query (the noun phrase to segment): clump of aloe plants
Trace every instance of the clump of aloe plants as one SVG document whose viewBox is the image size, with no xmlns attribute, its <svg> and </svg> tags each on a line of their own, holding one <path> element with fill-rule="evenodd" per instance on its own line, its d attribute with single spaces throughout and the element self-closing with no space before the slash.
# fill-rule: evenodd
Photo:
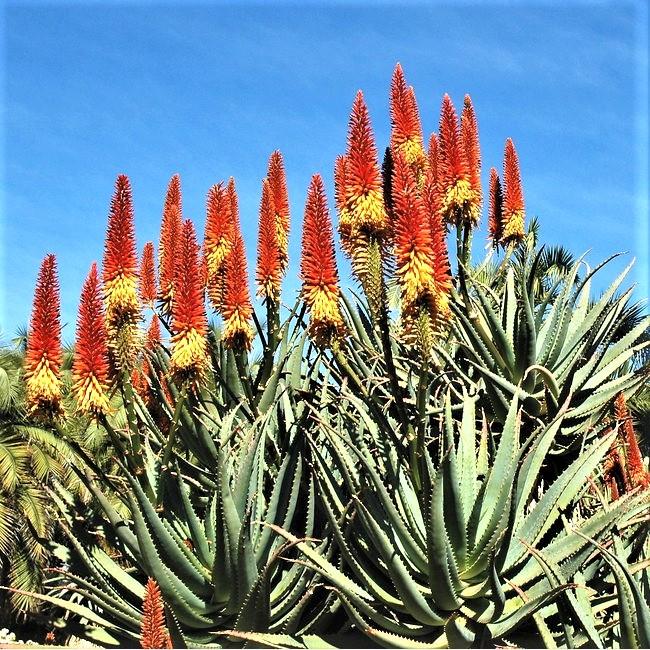
<svg viewBox="0 0 650 650">
<path fill-rule="evenodd" d="M 597 301 L 591 295 L 592 271 L 583 258 L 553 265 L 537 240 L 537 226 L 526 228 L 522 179 L 514 143 L 506 139 L 502 174 L 491 168 L 487 206 L 491 252 L 476 264 L 471 246 L 484 206 L 477 116 L 468 95 L 459 118 L 450 96 L 444 95 L 438 128 L 425 145 L 415 94 L 397 65 L 390 89 L 391 138 L 381 164 L 362 91 L 354 99 L 346 151 L 334 163 L 336 226 L 332 222 L 323 178 L 315 173 L 307 191 L 302 229 L 299 297 L 284 305 L 281 283 L 289 267 L 289 197 L 281 153 L 272 153 L 261 191 L 255 280 L 261 309 L 253 306 L 247 273 L 245 244 L 234 179 L 208 189 L 203 245 L 198 245 L 196 224 L 183 218 L 180 177 L 171 178 L 164 203 L 157 263 L 152 242 L 138 260 L 130 183 L 119 175 L 112 200 L 101 272 L 93 264 L 82 290 L 70 389 L 61 383 L 58 289 L 54 256 L 46 257 L 39 277 L 26 353 L 25 380 L 33 417 L 56 428 L 71 408 L 103 429 L 112 443 L 117 469 L 108 473 L 89 458 L 76 460 L 74 470 L 93 497 L 102 515 L 92 527 L 80 525 L 82 506 L 62 484 L 48 489 L 59 510 L 66 542 L 51 547 L 60 561 L 39 598 L 53 605 L 53 627 L 107 646 L 178 647 L 343 647 L 359 643 L 391 647 L 487 647 L 510 644 L 539 647 L 646 647 L 650 644 L 649 565 L 650 478 L 627 404 L 647 383 L 648 322 L 622 286 L 627 269 Z M 358 292 L 341 289 L 334 230 L 352 269 Z M 454 274 L 447 241 L 455 241 Z"/>
</svg>

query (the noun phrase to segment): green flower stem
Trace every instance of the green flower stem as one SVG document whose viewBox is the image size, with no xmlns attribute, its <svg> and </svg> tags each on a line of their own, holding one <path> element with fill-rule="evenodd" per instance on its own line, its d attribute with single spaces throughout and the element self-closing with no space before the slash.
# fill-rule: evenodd
<svg viewBox="0 0 650 650">
<path fill-rule="evenodd" d="M 135 399 L 130 377 L 127 371 L 123 371 L 120 384 L 123 402 L 125 407 L 130 434 L 132 451 L 135 459 L 138 474 L 144 469 L 142 454 L 141 438 L 134 407 L 134 399 Z"/>
<path fill-rule="evenodd" d="M 250 379 L 247 351 L 242 347 L 233 350 L 238 375 L 251 410 L 256 418 L 258 414 L 257 408 L 253 396 L 253 391 Z"/>
<path fill-rule="evenodd" d="M 161 470 L 163 474 L 168 471 L 179 422 L 180 418 L 187 396 L 187 383 L 184 383 L 176 403 L 172 422 L 168 436 L 161 463 Z M 164 495 L 164 481 L 161 475 L 156 502 L 157 507 L 161 505 Z"/>
</svg>

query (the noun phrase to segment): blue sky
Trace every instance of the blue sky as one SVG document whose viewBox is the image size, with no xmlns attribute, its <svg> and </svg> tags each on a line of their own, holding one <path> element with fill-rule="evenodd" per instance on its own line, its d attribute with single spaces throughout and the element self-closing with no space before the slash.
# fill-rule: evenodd
<svg viewBox="0 0 650 650">
<path fill-rule="evenodd" d="M 185 213 L 203 231 L 205 195 L 210 185 L 233 175 L 237 181 L 251 273 L 254 263 L 260 186 L 270 152 L 278 147 L 285 157 L 292 211 L 291 264 L 285 287 L 287 301 L 296 289 L 302 212 L 310 174 L 323 172 L 333 208 L 332 161 L 344 150 L 349 108 L 358 87 L 365 93 L 381 151 L 389 140 L 388 90 L 394 63 L 401 61 L 409 83 L 415 86 L 426 135 L 436 129 L 442 94 L 448 91 L 458 107 L 465 92 L 470 92 L 478 115 L 486 185 L 490 166 L 501 167 L 504 140 L 512 136 L 519 152 L 528 214 L 541 218 L 543 240 L 568 245 L 576 254 L 592 248 L 589 260 L 595 264 L 614 251 L 628 251 L 638 259 L 633 279 L 641 284 L 637 299 L 648 295 L 647 12 L 643 3 L 445 3 L 213 4 L 43 3 L 5 3 L 2 28 L 3 74 L 2 231 L 0 269 L 0 328 L 6 336 L 28 321 L 35 278 L 40 260 L 48 251 L 58 254 L 66 340 L 72 340 L 79 290 L 92 260 L 101 260 L 108 207 L 116 174 L 126 172 L 133 184 L 138 247 L 157 239 L 164 192 L 171 174 L 181 173 Z M 475 258 L 483 254 L 484 225 L 476 239 Z M 350 284 L 349 269 L 344 264 L 341 278 Z"/>
</svg>

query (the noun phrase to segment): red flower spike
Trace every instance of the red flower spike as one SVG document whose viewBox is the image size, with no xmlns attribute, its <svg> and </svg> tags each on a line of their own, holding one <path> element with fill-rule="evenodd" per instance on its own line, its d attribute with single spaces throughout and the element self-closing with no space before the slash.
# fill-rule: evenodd
<svg viewBox="0 0 650 650">
<path fill-rule="evenodd" d="M 234 227 L 238 230 L 240 229 L 240 225 L 239 206 L 237 193 L 235 181 L 233 177 L 230 177 L 227 186 L 227 193 L 230 200 L 231 208 L 231 216 L 232 222 Z"/>
<path fill-rule="evenodd" d="M 461 139 L 467 162 L 470 184 L 477 197 L 477 200 L 480 206 L 482 198 L 482 192 L 480 172 L 481 172 L 481 159 L 478 132 L 478 126 L 474 109 L 469 95 L 465 95 L 464 104 L 461 120 Z"/>
<path fill-rule="evenodd" d="M 439 191 L 437 171 L 438 167 L 438 141 L 435 133 L 430 135 L 428 153 L 428 163 L 423 192 L 423 197 L 428 213 L 432 235 L 440 219 L 440 214 L 442 206 L 442 202 Z"/>
<path fill-rule="evenodd" d="M 524 227 L 525 213 L 524 200 L 518 158 L 512 139 L 508 138 L 506 142 L 504 156 L 504 179 L 502 225 L 502 243 L 505 245 L 512 242 L 520 241 L 525 235 Z"/>
<path fill-rule="evenodd" d="M 342 335 L 344 327 L 339 305 L 338 271 L 336 265 L 332 226 L 328 209 L 324 185 L 320 175 L 316 174 L 312 178 L 308 192 L 303 225 L 301 261 L 302 294 L 309 310 L 310 316 L 309 332 L 316 343 L 322 346 L 330 345 L 332 341 Z"/>
<path fill-rule="evenodd" d="M 55 255 L 49 254 L 43 259 L 37 278 L 32 313 L 28 335 L 25 359 L 26 396 L 30 411 L 48 416 L 60 415 L 61 411 L 60 401 L 61 393 L 60 371 L 62 360 L 59 287 Z"/>
<path fill-rule="evenodd" d="M 422 129 L 415 94 L 413 88 L 407 86 L 401 65 L 398 63 L 395 68 L 392 79 L 390 97 L 391 133 L 390 146 L 392 150 L 399 151 L 404 156 L 408 164 L 412 166 L 418 181 L 422 178 L 427 162 L 423 147 Z"/>
<path fill-rule="evenodd" d="M 109 378 L 109 357 L 105 327 L 101 291 L 96 264 L 93 263 L 83 286 L 79 308 L 73 366 L 73 390 L 76 396 L 79 410 L 83 413 L 94 416 L 108 413 L 110 409 L 107 394 Z"/>
<path fill-rule="evenodd" d="M 203 376 L 208 364 L 206 336 L 207 332 L 207 321 L 205 312 L 203 284 L 199 266 L 199 251 L 194 226 L 190 219 L 183 221 L 182 235 L 179 243 L 172 309 L 173 330 L 171 364 L 172 373 L 182 380 L 199 381 Z"/>
<path fill-rule="evenodd" d="M 624 468 L 625 484 L 626 489 L 630 490 L 640 487 L 646 488 L 650 486 L 650 472 L 645 468 L 633 424 L 631 415 L 627 406 L 624 393 L 620 392 L 617 396 L 614 403 L 615 416 L 619 425 L 619 436 L 622 440 L 622 448 L 625 466 Z"/>
<path fill-rule="evenodd" d="M 153 242 L 147 242 L 144 247 L 141 260 L 140 271 L 140 295 L 143 302 L 152 307 L 157 295 L 154 256 L 154 249 Z"/>
<path fill-rule="evenodd" d="M 253 336 L 253 331 L 250 323 L 253 311 L 250 299 L 245 249 L 238 218 L 232 222 L 234 227 L 232 248 L 230 252 L 226 263 L 225 284 L 222 314 L 225 324 L 223 339 L 226 347 L 240 349 L 250 349 Z M 233 193 L 234 201 L 237 195 Z"/>
<path fill-rule="evenodd" d="M 206 282 L 208 294 L 212 307 L 219 313 L 222 309 L 226 261 L 232 246 L 233 228 L 232 207 L 236 199 L 230 191 L 219 184 L 210 188 L 207 199 L 207 212 L 204 243 L 204 257 L 206 268 Z"/>
<path fill-rule="evenodd" d="M 392 190 L 395 236 L 396 273 L 401 286 L 404 313 L 412 316 L 423 301 L 433 306 L 434 284 L 433 252 L 430 225 L 427 212 L 418 191 L 416 179 L 404 155 L 396 151 L 393 163 Z"/>
<path fill-rule="evenodd" d="M 278 231 L 276 224 L 276 212 L 271 185 L 266 178 L 263 182 L 259 221 L 258 253 L 256 278 L 259 289 L 258 294 L 268 301 L 278 302 L 281 289 L 281 253 L 277 237 Z"/>
<path fill-rule="evenodd" d="M 140 637 L 140 646 L 144 649 L 152 649 L 171 648 L 172 646 L 165 622 L 164 603 L 158 584 L 154 579 L 149 578 L 146 585 L 143 603 L 143 613 Z"/>
<path fill-rule="evenodd" d="M 500 243 L 503 235 L 502 230 L 503 197 L 501 184 L 497 170 L 491 167 L 490 174 L 490 181 L 489 190 L 490 196 L 489 207 L 488 230 L 492 247 L 496 249 Z"/>
<path fill-rule="evenodd" d="M 137 287 L 138 281 L 138 265 L 131 188 L 127 175 L 119 175 L 116 182 L 114 194 L 112 198 L 105 244 L 103 263 L 103 276 L 104 296 L 106 303 L 106 318 L 110 328 L 115 328 L 125 323 L 132 323 L 138 320 L 140 309 Z"/>
<path fill-rule="evenodd" d="M 457 115 L 450 97 L 445 93 L 442 104 L 438 138 L 438 157 L 437 174 L 442 203 L 442 214 L 445 222 L 455 224 L 467 221 L 472 224 L 478 221 L 480 209 L 480 202 L 471 184 L 467 161 L 459 128 Z"/>
<path fill-rule="evenodd" d="M 160 298 L 163 304 L 163 311 L 169 312 L 172 302 L 177 242 L 181 236 L 182 224 L 182 205 L 180 179 L 179 175 L 174 175 L 169 182 L 163 210 L 161 226 L 159 249 L 159 266 Z"/>
<path fill-rule="evenodd" d="M 147 331 L 146 340 L 146 349 L 151 351 L 155 350 L 157 346 L 161 343 L 161 335 L 160 322 L 159 317 L 154 313 Z"/>
<path fill-rule="evenodd" d="M 176 174 L 172 176 L 169 182 L 165 200 L 164 211 L 170 210 L 171 206 L 176 206 L 178 209 L 180 214 L 182 215 L 182 197 L 180 175 Z"/>
<path fill-rule="evenodd" d="M 271 155 L 268 166 L 267 178 L 270 186 L 275 215 L 276 235 L 278 244 L 281 274 L 285 272 L 288 262 L 288 242 L 290 222 L 289 202 L 286 179 L 286 174 L 282 154 L 276 150 Z"/>
<path fill-rule="evenodd" d="M 381 235 L 388 228 L 388 222 L 384 207 L 381 173 L 368 110 L 361 91 L 359 91 L 354 102 L 350 119 L 348 137 L 348 151 L 346 155 L 346 201 L 347 211 L 340 217 L 339 230 L 344 240 L 352 240 L 360 234 L 374 234 Z M 346 248 L 351 247 L 344 241 Z"/>
</svg>

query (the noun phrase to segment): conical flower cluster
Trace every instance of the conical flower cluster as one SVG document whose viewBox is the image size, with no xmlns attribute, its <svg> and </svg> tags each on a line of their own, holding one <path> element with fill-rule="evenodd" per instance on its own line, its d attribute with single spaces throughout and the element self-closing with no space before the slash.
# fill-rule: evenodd
<svg viewBox="0 0 650 650">
<path fill-rule="evenodd" d="M 159 248 L 159 280 L 160 284 L 159 295 L 163 311 L 168 314 L 172 305 L 176 260 L 176 250 L 181 237 L 182 223 L 182 205 L 180 177 L 174 174 L 169 183 L 163 209 Z"/>
<path fill-rule="evenodd" d="M 436 135 L 432 134 L 429 141 L 428 158 L 429 162 L 423 192 L 423 200 L 426 208 L 431 236 L 431 242 L 433 253 L 436 311 L 437 325 L 440 326 L 451 317 L 449 305 L 449 296 L 452 286 L 451 271 L 448 257 L 446 225 L 443 221 L 441 209 L 442 203 L 438 177 L 438 140 Z"/>
<path fill-rule="evenodd" d="M 478 152 L 478 137 L 474 132 L 476 124 L 468 116 L 465 134 L 461 133 L 456 112 L 449 95 L 445 94 L 442 104 L 438 137 L 438 180 L 441 197 L 441 212 L 445 223 L 457 225 L 463 223 L 476 224 L 480 215 L 481 196 L 473 184 L 480 171 L 470 169 L 470 163 L 464 147 L 464 141 L 472 142 L 476 136 L 476 149 L 471 153 L 474 163 L 480 159 Z"/>
<path fill-rule="evenodd" d="M 233 212 L 233 203 L 234 185 L 230 191 L 230 184 L 226 190 L 220 183 L 211 187 L 207 197 L 207 210 L 204 243 L 204 257 L 206 268 L 206 283 L 209 300 L 214 310 L 221 314 L 223 306 L 223 297 L 225 285 L 226 262 L 232 248 L 233 226 L 236 218 Z"/>
<path fill-rule="evenodd" d="M 525 236 L 524 223 L 525 217 L 524 200 L 518 158 L 512 139 L 508 138 L 506 142 L 504 155 L 503 174 L 504 182 L 502 216 L 502 233 L 501 240 L 504 245 L 519 241 Z"/>
<path fill-rule="evenodd" d="M 492 167 L 490 171 L 489 194 L 489 205 L 488 228 L 489 238 L 493 248 L 497 249 L 501 242 L 503 234 L 502 214 L 503 212 L 503 196 L 500 178 L 496 169 Z"/>
<path fill-rule="evenodd" d="M 309 330 L 310 335 L 317 344 L 323 346 L 331 345 L 333 341 L 341 337 L 344 331 L 344 326 L 339 303 L 338 273 L 336 265 L 332 226 L 328 209 L 324 186 L 321 176 L 317 174 L 312 177 L 308 192 L 303 227 L 301 265 L 302 295 L 307 305 L 310 317 Z"/>
<path fill-rule="evenodd" d="M 42 262 L 37 278 L 32 312 L 28 334 L 25 360 L 26 398 L 30 411 L 47 417 L 60 415 L 61 388 L 60 371 L 62 359 L 59 286 L 55 256 L 51 254 L 46 256 Z"/>
<path fill-rule="evenodd" d="M 618 393 L 614 403 L 615 416 L 619 426 L 619 435 L 621 443 L 621 450 L 619 454 L 619 459 L 624 464 L 623 471 L 625 478 L 625 486 L 628 491 L 640 487 L 646 488 L 650 486 L 650 472 L 645 468 L 631 416 L 623 393 Z"/>
<path fill-rule="evenodd" d="M 481 170 L 481 159 L 477 120 L 470 96 L 467 93 L 464 98 L 464 103 L 460 127 L 462 146 L 466 157 L 470 184 L 480 211 L 482 200 L 482 190 L 480 174 Z"/>
<path fill-rule="evenodd" d="M 140 296 L 143 303 L 152 307 L 157 296 L 154 256 L 154 249 L 153 242 L 147 242 L 144 247 L 141 260 L 140 269 Z"/>
<path fill-rule="evenodd" d="M 268 165 L 267 178 L 270 187 L 275 219 L 276 233 L 280 271 L 281 276 L 286 271 L 288 260 L 288 244 L 290 221 L 289 201 L 284 163 L 281 152 L 276 150 L 271 154 Z"/>
<path fill-rule="evenodd" d="M 164 604 L 159 586 L 154 579 L 149 578 L 145 588 L 145 593 L 143 601 L 143 613 L 140 637 L 140 646 L 144 649 L 164 649 L 172 647 L 169 635 L 166 627 L 165 620 Z"/>
<path fill-rule="evenodd" d="M 188 219 L 183 222 L 181 237 L 177 251 L 178 255 L 172 307 L 173 332 L 172 341 L 171 369 L 174 376 L 182 381 L 187 380 L 194 382 L 201 380 L 208 365 L 208 356 L 206 339 L 207 329 L 207 321 L 205 312 L 203 283 L 199 270 L 199 251 L 193 222 Z"/>
<path fill-rule="evenodd" d="M 392 182 L 393 209 L 394 213 L 396 273 L 402 290 L 402 306 L 404 315 L 412 317 L 419 308 L 426 303 L 433 309 L 434 283 L 434 265 L 431 230 L 424 203 L 417 190 L 417 183 L 411 167 L 403 154 L 398 151 L 394 157 L 394 166 Z"/>
<path fill-rule="evenodd" d="M 423 182 L 428 162 L 424 149 L 421 122 L 413 87 L 407 85 L 401 65 L 398 63 L 395 68 L 391 83 L 390 98 L 391 132 L 390 147 L 393 152 L 399 152 L 412 168 L 418 185 Z"/>
<path fill-rule="evenodd" d="M 257 270 L 256 277 L 258 288 L 258 294 L 266 300 L 275 303 L 279 301 L 281 289 L 282 269 L 282 261 L 278 238 L 279 229 L 276 220 L 276 213 L 272 189 L 269 180 L 265 178 L 263 185 L 259 219 Z"/>
<path fill-rule="evenodd" d="M 350 119 L 348 138 L 348 149 L 344 159 L 345 171 L 340 175 L 345 187 L 340 190 L 345 197 L 345 210 L 339 216 L 339 229 L 344 249 L 354 257 L 355 248 L 366 245 L 367 236 L 382 235 L 388 227 L 388 221 L 384 207 L 380 167 L 369 115 L 362 92 L 358 91 L 354 102 Z"/>
<path fill-rule="evenodd" d="M 223 338 L 226 347 L 237 349 L 250 349 L 252 343 L 253 333 L 251 322 L 253 309 L 251 304 L 248 283 L 248 276 L 245 250 L 238 219 L 233 219 L 234 230 L 232 247 L 226 262 L 226 269 L 222 316 L 225 322 Z"/>
<path fill-rule="evenodd" d="M 109 371 L 109 360 L 101 291 L 96 264 L 93 263 L 82 288 L 78 316 L 73 367 L 73 391 L 76 397 L 79 411 L 85 414 L 94 416 L 109 413 L 109 404 L 107 394 Z"/>
<path fill-rule="evenodd" d="M 138 266 L 131 189 L 128 177 L 120 174 L 117 179 L 110 209 L 103 262 L 103 284 L 106 307 L 106 319 L 110 333 L 124 325 L 135 323 L 139 320 L 140 310 L 138 291 Z"/>
</svg>

